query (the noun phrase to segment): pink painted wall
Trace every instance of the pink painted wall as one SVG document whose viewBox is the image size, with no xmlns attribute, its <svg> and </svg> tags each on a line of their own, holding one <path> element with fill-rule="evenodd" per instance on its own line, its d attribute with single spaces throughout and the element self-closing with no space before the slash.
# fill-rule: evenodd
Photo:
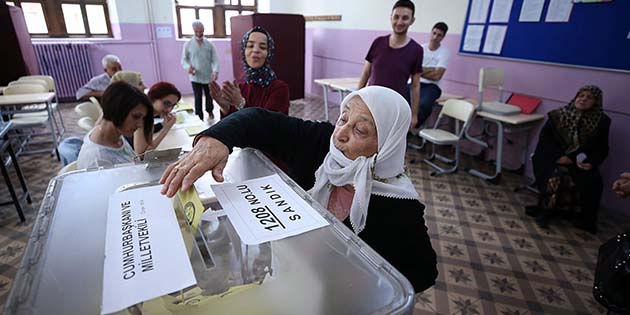
<svg viewBox="0 0 630 315">
<path fill-rule="evenodd" d="M 185 40 L 175 39 L 176 31 L 172 24 L 146 24 L 124 23 L 115 25 L 115 29 L 120 29 L 120 39 L 102 40 L 93 40 L 92 61 L 92 67 L 95 74 L 102 71 L 100 60 L 105 54 L 115 54 L 121 59 L 124 69 L 141 72 L 147 88 L 160 80 L 170 82 L 176 85 L 183 94 L 192 94 L 192 89 L 187 75 L 180 62 L 182 50 Z M 212 39 L 220 59 L 220 68 L 219 81 L 233 80 L 230 42 L 230 39 Z M 156 27 L 171 27 L 172 33 L 172 38 L 153 38 L 154 34 L 151 33 L 151 29 Z"/>
<path fill-rule="evenodd" d="M 605 185 L 603 207 L 630 212 L 628 204 L 615 196 L 610 190 L 613 181 L 624 171 L 630 171 L 630 106 L 627 94 L 630 87 L 630 74 L 625 73 L 514 61 L 466 56 L 457 54 L 461 35 L 449 33 L 443 43 L 451 50 L 451 60 L 442 82 L 442 89 L 448 93 L 472 97 L 477 97 L 477 85 L 479 69 L 483 67 L 496 67 L 505 69 L 505 88 L 508 93 L 517 92 L 539 97 L 543 101 L 537 112 L 544 113 L 566 104 L 575 94 L 580 87 L 586 84 L 596 84 L 604 90 L 604 104 L 607 115 L 613 120 L 609 138 L 610 153 L 601 170 Z M 365 55 L 373 39 L 388 33 L 381 31 L 311 28 L 307 32 L 307 37 L 312 39 L 312 50 L 307 50 L 307 62 L 311 60 L 312 64 L 307 64 L 307 74 L 306 83 L 318 78 L 359 77 L 363 66 Z M 517 167 L 520 156 L 513 148 L 507 147 L 505 154 L 504 166 L 509 167 Z M 412 33 L 411 37 L 420 43 L 428 42 L 429 33 Z M 535 146 L 539 128 L 530 133 L 530 153 Z M 306 91 L 318 95 L 322 95 L 322 88 L 313 83 Z M 514 137 L 516 147 L 525 139 Z M 337 101 L 337 95 L 330 95 L 332 101 Z M 528 162 L 528 174 L 531 167 Z"/>
</svg>

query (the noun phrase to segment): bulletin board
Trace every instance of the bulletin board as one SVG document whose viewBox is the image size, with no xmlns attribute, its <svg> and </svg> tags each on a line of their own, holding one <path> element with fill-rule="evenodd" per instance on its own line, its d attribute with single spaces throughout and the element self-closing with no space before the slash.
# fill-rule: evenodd
<svg viewBox="0 0 630 315">
<path fill-rule="evenodd" d="M 630 0 L 469 0 L 465 23 L 459 50 L 460 54 L 520 60 L 619 71 L 630 72 Z M 539 10 L 539 21 L 535 20 Z"/>
</svg>

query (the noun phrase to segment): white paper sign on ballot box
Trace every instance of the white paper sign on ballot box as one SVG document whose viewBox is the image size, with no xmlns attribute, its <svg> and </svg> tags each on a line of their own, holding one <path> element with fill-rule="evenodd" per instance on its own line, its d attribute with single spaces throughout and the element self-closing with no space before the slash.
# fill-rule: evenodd
<svg viewBox="0 0 630 315">
<path fill-rule="evenodd" d="M 229 183 L 218 185 L 213 185 L 212 188 L 219 202 L 224 209 L 244 244 L 253 245 L 297 235 L 330 224 L 292 189 L 276 174 L 234 184 Z"/>
<path fill-rule="evenodd" d="M 107 314 L 119 311 L 138 303 L 180 290 L 195 284 L 196 281 L 172 204 L 170 199 L 160 194 L 162 185 L 114 193 L 109 200 L 106 236 L 105 258 L 103 276 L 103 296 L 101 314 Z"/>
</svg>

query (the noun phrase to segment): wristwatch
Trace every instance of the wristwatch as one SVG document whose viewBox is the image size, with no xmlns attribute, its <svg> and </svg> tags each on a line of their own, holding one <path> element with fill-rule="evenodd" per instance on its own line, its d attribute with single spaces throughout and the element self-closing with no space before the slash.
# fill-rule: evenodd
<svg viewBox="0 0 630 315">
<path fill-rule="evenodd" d="M 244 108 L 246 104 L 246 102 L 245 98 L 242 97 L 240 102 L 237 106 L 237 110 L 240 110 Z"/>
</svg>

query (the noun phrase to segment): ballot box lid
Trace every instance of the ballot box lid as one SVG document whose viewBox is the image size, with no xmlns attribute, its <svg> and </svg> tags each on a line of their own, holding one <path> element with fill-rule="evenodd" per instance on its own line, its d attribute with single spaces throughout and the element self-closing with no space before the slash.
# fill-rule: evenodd
<svg viewBox="0 0 630 315">
<path fill-rule="evenodd" d="M 252 149 L 242 149 L 231 154 L 224 174 L 227 181 L 234 182 L 277 174 L 305 200 L 312 205 L 331 224 L 325 227 L 270 243 L 274 269 L 262 284 L 248 290 L 214 302 L 211 314 L 388 314 L 409 314 L 413 311 L 414 291 L 408 280 L 353 233 L 323 208 L 261 153 Z M 128 184 L 157 182 L 165 167 L 148 168 L 142 164 L 75 171 L 52 179 L 47 189 L 22 260 L 5 306 L 5 314 L 99 314 L 102 300 L 103 272 L 108 199 L 111 194 Z M 189 312 L 176 312 L 183 315 Z M 119 314 L 130 314 L 124 311 Z"/>
</svg>

